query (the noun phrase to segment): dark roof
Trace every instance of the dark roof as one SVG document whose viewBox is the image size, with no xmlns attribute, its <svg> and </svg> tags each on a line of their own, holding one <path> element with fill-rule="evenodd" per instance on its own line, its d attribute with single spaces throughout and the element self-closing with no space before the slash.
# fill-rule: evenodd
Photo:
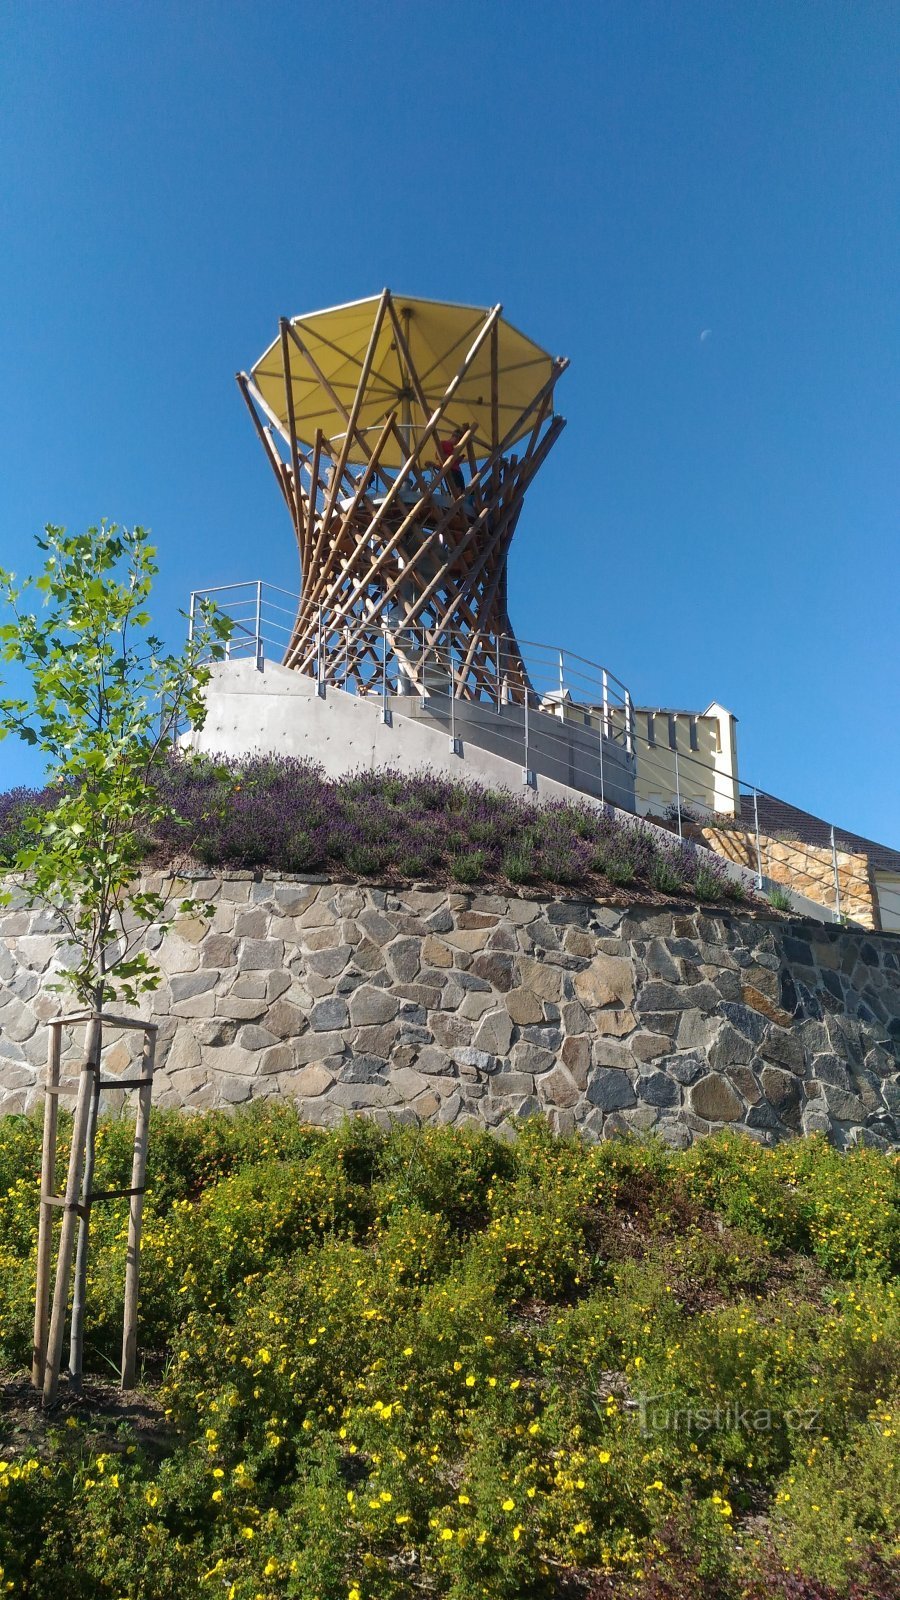
<svg viewBox="0 0 900 1600">
<path fill-rule="evenodd" d="M 831 824 L 803 810 L 777 798 L 760 792 L 757 797 L 760 831 L 771 836 L 783 833 L 793 834 L 804 844 L 831 849 Z M 836 848 L 865 856 L 872 868 L 893 872 L 900 872 L 900 852 L 835 825 L 834 833 Z M 741 818 L 751 829 L 754 824 L 754 800 L 751 794 L 741 796 Z"/>
</svg>

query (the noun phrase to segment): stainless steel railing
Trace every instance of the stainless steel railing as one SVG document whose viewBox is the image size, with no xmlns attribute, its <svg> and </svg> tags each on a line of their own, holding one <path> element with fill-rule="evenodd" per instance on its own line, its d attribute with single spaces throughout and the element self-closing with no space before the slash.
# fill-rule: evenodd
<svg viewBox="0 0 900 1600">
<path fill-rule="evenodd" d="M 661 819 L 678 838 L 691 837 L 742 868 L 763 893 L 784 885 L 828 910 L 834 919 L 878 923 L 869 863 L 837 827 L 826 824 L 823 840 L 811 844 L 771 818 L 792 809 L 753 783 L 724 777 L 702 755 L 679 746 L 663 750 L 643 732 L 627 687 L 611 671 L 565 648 L 531 640 L 493 636 L 480 640 L 480 689 L 476 700 L 464 693 L 473 637 L 445 632 L 434 642 L 424 626 L 353 628 L 353 638 L 322 612 L 318 620 L 314 673 L 321 693 L 331 686 L 378 702 L 384 721 L 402 710 L 445 726 L 453 750 L 467 738 L 522 766 L 523 782 L 533 784 L 535 771 L 568 773 L 561 782 L 629 812 L 635 808 L 634 769 L 643 781 L 638 787 L 670 797 Z M 227 658 L 281 662 L 291 641 L 299 597 L 259 580 L 195 590 L 189 603 L 191 629 L 201 601 L 210 599 L 233 623 Z M 351 669 L 362 655 L 367 665 L 362 677 Z"/>
</svg>

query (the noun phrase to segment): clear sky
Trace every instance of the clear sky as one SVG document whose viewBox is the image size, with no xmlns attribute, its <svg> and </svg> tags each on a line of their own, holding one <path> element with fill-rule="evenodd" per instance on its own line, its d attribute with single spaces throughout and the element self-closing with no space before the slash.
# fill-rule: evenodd
<svg viewBox="0 0 900 1600">
<path fill-rule="evenodd" d="M 714 697 L 738 713 L 742 776 L 885 843 L 899 844 L 897 460 L 900 9 L 884 0 L 597 0 L 428 3 L 109 3 L 5 0 L 0 9 L 0 561 L 22 572 L 34 566 L 30 537 L 48 519 L 79 527 L 104 515 L 152 526 L 162 558 L 155 613 L 173 640 L 191 587 L 258 576 L 297 589 L 291 528 L 232 378 L 275 336 L 278 318 L 381 290 L 490 304 L 572 365 L 557 389 L 569 426 L 530 494 L 511 555 L 510 610 L 518 631 L 606 663 L 642 702 L 702 709 Z M 8 741 L 0 749 L 0 787 L 38 776 L 31 757 Z"/>
</svg>

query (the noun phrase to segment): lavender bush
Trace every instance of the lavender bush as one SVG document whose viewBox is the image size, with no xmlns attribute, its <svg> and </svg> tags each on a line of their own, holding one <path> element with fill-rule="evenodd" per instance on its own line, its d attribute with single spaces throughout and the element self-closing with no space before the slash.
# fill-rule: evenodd
<svg viewBox="0 0 900 1600">
<path fill-rule="evenodd" d="M 157 861 L 192 860 L 219 867 L 276 869 L 291 872 L 337 871 L 369 877 L 454 880 L 466 884 L 495 879 L 576 887 L 597 875 L 611 883 L 706 900 L 741 898 L 742 890 L 716 864 L 690 844 L 663 843 L 647 825 L 586 804 L 553 803 L 539 809 L 512 796 L 431 773 L 363 772 L 330 781 L 313 763 L 291 758 L 256 757 L 245 761 L 175 758 L 157 779 L 157 792 L 167 816 L 147 837 L 147 855 Z M 0 864 L 11 860 L 26 817 L 54 803 L 50 792 L 17 790 L 0 797 Z"/>
<path fill-rule="evenodd" d="M 24 787 L 18 787 L 0 794 L 0 867 L 7 867 L 11 865 L 18 850 L 33 840 L 33 835 L 27 826 L 29 819 L 37 819 L 53 807 L 59 792 L 48 788 L 36 789 Z"/>
</svg>

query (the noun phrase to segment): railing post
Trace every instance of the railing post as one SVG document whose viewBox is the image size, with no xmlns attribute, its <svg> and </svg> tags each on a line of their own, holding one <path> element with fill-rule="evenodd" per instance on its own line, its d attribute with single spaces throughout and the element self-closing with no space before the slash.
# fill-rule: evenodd
<svg viewBox="0 0 900 1600">
<path fill-rule="evenodd" d="M 344 625 L 344 631 L 345 654 L 344 669 L 344 681 L 343 686 L 345 692 L 349 692 L 348 688 L 349 680 L 349 660 L 350 638 L 350 629 L 348 625 Z"/>
<path fill-rule="evenodd" d="M 841 897 L 837 856 L 834 826 L 832 824 L 830 832 L 835 894 L 835 921 L 840 922 L 842 918 Z"/>
<path fill-rule="evenodd" d="M 676 798 L 679 839 L 683 839 L 682 816 L 678 744 L 678 722 L 677 713 L 672 718 L 675 732 L 674 755 Z"/>
<path fill-rule="evenodd" d="M 609 714 L 608 691 L 608 675 L 606 669 L 602 669 L 602 737 L 609 738 Z"/>
<path fill-rule="evenodd" d="M 256 607 L 255 626 L 256 648 L 256 662 L 257 670 L 262 671 L 264 662 L 264 649 L 261 631 L 262 623 L 262 581 L 258 580 L 256 586 Z"/>
<path fill-rule="evenodd" d="M 536 787 L 535 773 L 530 766 L 529 737 L 529 692 L 527 682 L 524 682 L 524 749 L 523 784 L 532 788 Z"/>
<path fill-rule="evenodd" d="M 323 633 L 323 609 L 321 601 L 318 607 L 317 621 L 316 666 L 317 692 L 319 696 L 324 698 L 326 689 L 325 678 L 325 663 Z"/>
<path fill-rule="evenodd" d="M 449 745 L 451 754 L 457 755 L 461 753 L 456 735 L 455 718 L 456 687 L 453 654 L 452 635 L 449 647 L 449 682 L 450 704 L 450 736 Z"/>
<path fill-rule="evenodd" d="M 626 688 L 625 696 L 626 740 L 626 751 L 629 756 L 633 756 L 635 752 L 633 707 L 630 694 Z"/>
<path fill-rule="evenodd" d="M 564 676 L 564 652 L 561 648 L 558 653 L 559 683 L 559 694 L 561 711 L 560 712 L 561 718 L 563 714 Z"/>
<path fill-rule="evenodd" d="M 501 713 L 501 664 L 500 635 L 495 635 L 495 669 L 496 691 L 495 695 L 496 705 L 496 711 L 498 715 Z"/>
<path fill-rule="evenodd" d="M 761 891 L 763 886 L 760 833 L 758 811 L 758 791 L 754 786 L 753 793 L 755 839 L 757 870 L 757 889 Z"/>
<path fill-rule="evenodd" d="M 189 609 L 188 643 L 192 645 L 193 641 L 195 628 L 195 614 L 197 595 L 197 591 L 192 591 L 190 596 Z"/>
<path fill-rule="evenodd" d="M 423 624 L 421 631 L 421 667 L 420 672 L 421 686 L 420 705 L 423 710 L 428 699 L 426 677 L 427 647 L 426 638 L 426 628 Z"/>
<path fill-rule="evenodd" d="M 381 719 L 384 724 L 390 725 L 391 715 L 387 700 L 387 627 L 382 623 L 382 700 Z"/>
</svg>

